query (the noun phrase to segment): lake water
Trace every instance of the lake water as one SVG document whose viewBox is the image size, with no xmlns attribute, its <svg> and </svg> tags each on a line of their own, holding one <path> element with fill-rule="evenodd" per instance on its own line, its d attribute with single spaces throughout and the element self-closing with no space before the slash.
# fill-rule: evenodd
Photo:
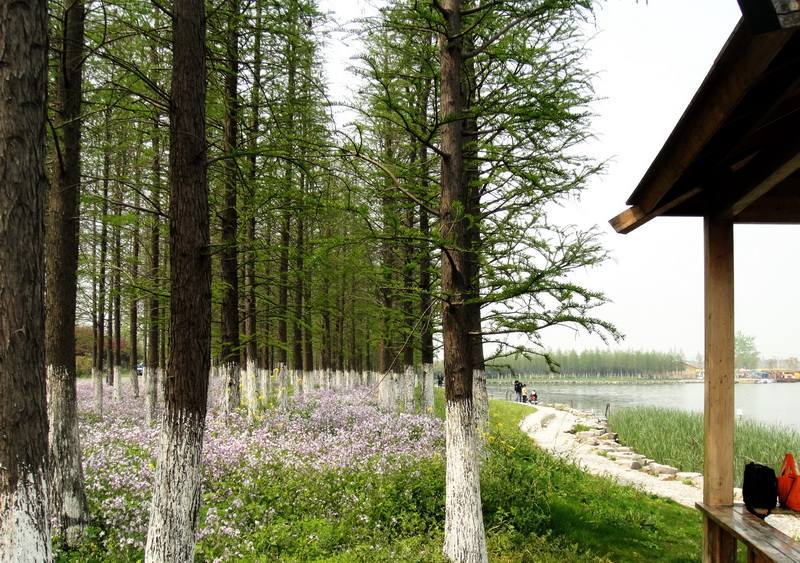
<svg viewBox="0 0 800 563">
<path fill-rule="evenodd" d="M 603 413 L 609 403 L 611 409 L 633 406 L 656 406 L 703 412 L 704 387 L 702 382 L 692 383 L 649 384 L 569 384 L 545 383 L 528 386 L 536 389 L 540 401 L 547 403 L 557 403 L 566 404 L 578 409 Z M 735 408 L 742 416 L 768 424 L 786 426 L 800 430 L 800 383 L 774 383 L 770 384 L 735 384 Z M 490 397 L 500 399 L 513 398 L 513 391 L 510 384 L 501 386 L 488 382 Z"/>
</svg>

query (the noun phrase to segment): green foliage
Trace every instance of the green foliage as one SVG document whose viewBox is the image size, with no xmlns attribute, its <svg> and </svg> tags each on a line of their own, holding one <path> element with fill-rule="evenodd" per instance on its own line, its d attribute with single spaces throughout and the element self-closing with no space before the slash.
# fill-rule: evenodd
<svg viewBox="0 0 800 563">
<path fill-rule="evenodd" d="M 758 365 L 760 357 L 755 342 L 755 337 L 741 332 L 737 330 L 735 338 L 735 368 L 740 368 L 751 369 L 759 367 Z"/>
<path fill-rule="evenodd" d="M 612 411 L 609 418 L 609 426 L 619 434 L 620 441 L 645 456 L 676 467 L 683 471 L 702 472 L 704 455 L 703 434 L 703 414 L 698 413 L 651 407 L 636 407 Z M 745 463 L 754 461 L 774 467 L 778 472 L 786 451 L 800 451 L 800 433 L 787 428 L 768 426 L 749 420 L 739 420 L 736 425 L 734 440 L 734 479 L 737 486 L 741 486 Z"/>
</svg>

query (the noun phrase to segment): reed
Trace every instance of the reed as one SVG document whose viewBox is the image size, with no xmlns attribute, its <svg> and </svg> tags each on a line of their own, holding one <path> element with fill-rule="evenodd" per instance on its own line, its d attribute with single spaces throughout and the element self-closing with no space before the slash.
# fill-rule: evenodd
<svg viewBox="0 0 800 563">
<path fill-rule="evenodd" d="M 688 412 L 675 409 L 648 407 L 631 407 L 610 412 L 609 425 L 613 431 L 618 433 L 620 442 L 632 448 L 637 452 L 661 463 L 672 465 L 682 471 L 703 471 L 703 413 Z M 753 461 L 774 467 L 777 474 L 786 452 L 800 453 L 800 432 L 787 427 L 771 426 L 748 420 L 739 420 L 736 425 L 734 441 L 734 478 L 736 487 L 741 487 L 745 463 Z"/>
</svg>

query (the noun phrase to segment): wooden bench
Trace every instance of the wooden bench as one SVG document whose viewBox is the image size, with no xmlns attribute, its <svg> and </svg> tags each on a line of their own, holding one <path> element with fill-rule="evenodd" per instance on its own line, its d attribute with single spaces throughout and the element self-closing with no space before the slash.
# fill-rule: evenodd
<svg viewBox="0 0 800 563">
<path fill-rule="evenodd" d="M 696 507 L 709 519 L 727 533 L 743 543 L 748 548 L 748 563 L 777 562 L 800 562 L 800 543 L 758 518 L 749 513 L 743 505 L 715 507 L 708 506 L 702 503 L 696 503 Z"/>
</svg>

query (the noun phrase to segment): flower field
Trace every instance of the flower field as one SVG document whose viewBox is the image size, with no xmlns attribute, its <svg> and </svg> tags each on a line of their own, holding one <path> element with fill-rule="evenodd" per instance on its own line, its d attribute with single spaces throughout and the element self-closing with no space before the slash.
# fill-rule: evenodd
<svg viewBox="0 0 800 563">
<path fill-rule="evenodd" d="M 445 478 L 442 393 L 437 391 L 435 417 L 381 412 L 368 388 L 343 392 L 323 391 L 290 402 L 288 408 L 265 410 L 250 422 L 244 414 L 225 417 L 213 408 L 209 411 L 204 449 L 205 475 L 195 557 L 196 561 L 442 562 Z M 699 561 L 701 524 L 697 512 L 591 475 L 538 449 L 517 426 L 530 409 L 525 405 L 493 400 L 485 458 L 481 468 L 481 491 L 490 560 L 501 562 L 562 563 L 566 561 Z M 92 520 L 85 542 L 76 550 L 67 550 L 56 541 L 58 562 L 137 562 L 142 560 L 159 429 L 145 427 L 142 400 L 129 397 L 114 403 L 109 389 L 103 419 L 93 412 L 91 382 L 79 381 L 78 388 L 85 475 Z M 220 382 L 214 380 L 211 397 L 221 397 Z"/>
<path fill-rule="evenodd" d="M 197 559 L 210 560 L 250 559 L 271 554 L 302 559 L 365 542 L 388 527 L 418 532 L 437 521 L 444 504 L 438 501 L 444 441 L 441 421 L 424 415 L 384 413 L 375 405 L 372 389 L 360 388 L 344 392 L 319 391 L 290 402 L 288 408 L 266 410 L 250 421 L 244 413 L 226 416 L 213 408 L 209 410 L 204 446 L 203 504 L 198 531 Z M 145 426 L 143 398 L 125 397 L 124 401 L 112 401 L 108 387 L 103 417 L 93 411 L 91 381 L 78 380 L 78 394 L 85 477 L 93 521 L 88 542 L 77 552 L 60 552 L 61 560 L 140 560 L 145 540 L 159 429 Z M 430 521 L 416 509 L 416 501 L 430 503 Z M 368 494 L 376 488 L 386 487 L 388 499 Z M 220 396 L 221 381 L 213 381 L 212 396 Z M 419 478 L 431 471 L 431 482 Z M 392 507 L 392 499 L 405 506 Z"/>
</svg>

